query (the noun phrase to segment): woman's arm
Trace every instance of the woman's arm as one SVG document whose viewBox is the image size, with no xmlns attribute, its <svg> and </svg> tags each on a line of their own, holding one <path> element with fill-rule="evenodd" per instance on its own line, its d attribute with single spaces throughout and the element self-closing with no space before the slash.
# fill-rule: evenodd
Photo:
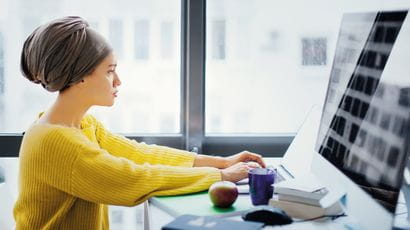
<svg viewBox="0 0 410 230">
<path fill-rule="evenodd" d="M 193 167 L 205 167 L 203 166 L 213 167 L 221 169 L 228 167 L 228 161 L 226 158 L 217 156 L 212 156 L 197 154 L 195 157 Z"/>
<path fill-rule="evenodd" d="M 86 157 L 79 157 L 73 166 L 72 181 L 72 187 L 70 193 L 83 199 L 98 203 L 117 205 L 133 206 L 138 204 L 153 196 L 166 195 L 176 195 L 197 192 L 207 190 L 211 184 L 222 179 L 220 170 L 215 168 L 207 167 L 191 168 L 175 166 L 155 165 L 147 164 L 139 165 L 127 159 L 113 156 L 107 152 L 99 150 L 100 151 L 89 152 Z"/>
<path fill-rule="evenodd" d="M 200 154 L 196 155 L 194 162 L 194 167 L 201 167 L 205 166 L 219 168 L 219 169 L 223 169 L 234 165 L 241 162 L 254 162 L 258 164 L 254 167 L 266 167 L 261 155 L 253 153 L 246 151 L 245 151 L 226 157 L 213 156 L 201 155 Z"/>
<path fill-rule="evenodd" d="M 118 157 L 124 157 L 138 164 L 142 164 L 146 163 L 153 164 L 158 164 L 174 166 L 192 167 L 194 163 L 195 153 L 168 147 L 155 145 L 149 145 L 142 142 L 140 143 L 129 139 L 121 135 L 114 134 L 104 128 L 104 126 L 92 116 L 88 116 L 87 119 L 95 129 L 95 134 L 100 147 L 106 150 L 111 154 Z"/>
<path fill-rule="evenodd" d="M 221 180 L 221 170 L 210 167 L 189 168 L 185 167 L 144 164 L 137 164 L 125 158 L 114 156 L 98 146 L 79 133 L 69 131 L 70 133 L 56 131 L 52 133 L 52 138 L 44 142 L 41 148 L 41 157 L 32 155 L 30 159 L 23 158 L 25 162 L 30 162 L 30 173 L 35 173 L 37 178 L 48 185 L 82 199 L 97 203 L 129 206 L 139 204 L 152 196 L 163 195 L 175 195 L 196 192 L 206 190 L 213 183 Z"/>
</svg>

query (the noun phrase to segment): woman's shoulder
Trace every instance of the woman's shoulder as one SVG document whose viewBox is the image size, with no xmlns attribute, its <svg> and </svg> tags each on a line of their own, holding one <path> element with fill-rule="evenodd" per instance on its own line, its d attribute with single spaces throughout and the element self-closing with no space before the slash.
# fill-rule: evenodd
<svg viewBox="0 0 410 230">
<path fill-rule="evenodd" d="M 23 141 L 26 139 L 33 140 L 38 143 L 53 141 L 60 143 L 66 142 L 81 143 L 88 143 L 88 139 L 84 134 L 85 130 L 87 130 L 92 127 L 96 128 L 99 123 L 97 119 L 91 115 L 87 115 L 82 118 L 81 124 L 81 128 L 70 127 L 59 124 L 42 123 L 36 122 L 31 125 L 24 134 Z"/>
<path fill-rule="evenodd" d="M 74 141 L 83 139 L 80 129 L 65 126 L 57 124 L 40 123 L 36 123 L 31 126 L 24 134 L 24 139 L 31 139 L 36 140 L 40 143 L 43 142 L 39 140 L 48 140 L 46 141 L 56 140 L 57 142 L 61 142 Z"/>
<path fill-rule="evenodd" d="M 88 114 L 84 116 L 81 122 L 82 127 L 91 126 L 98 126 L 100 123 L 95 116 L 91 115 L 92 114 Z"/>
<path fill-rule="evenodd" d="M 78 152 L 78 149 L 82 149 L 89 144 L 87 138 L 84 137 L 79 129 L 72 128 L 54 124 L 33 124 L 24 134 L 20 149 L 20 159 L 30 159 L 34 158 L 51 159 L 59 158 L 64 159 L 71 154 Z"/>
</svg>

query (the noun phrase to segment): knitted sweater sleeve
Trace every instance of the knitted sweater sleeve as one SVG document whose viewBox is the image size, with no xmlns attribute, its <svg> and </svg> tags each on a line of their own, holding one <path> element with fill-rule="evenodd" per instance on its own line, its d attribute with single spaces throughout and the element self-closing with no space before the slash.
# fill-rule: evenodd
<svg viewBox="0 0 410 230">
<path fill-rule="evenodd" d="M 121 135 L 111 133 L 96 119 L 92 116 L 87 117 L 95 128 L 96 137 L 100 146 L 114 156 L 118 156 L 126 158 L 138 164 L 148 163 L 153 164 L 160 164 L 174 166 L 179 166 L 192 167 L 193 165 L 196 154 L 191 152 L 168 147 L 155 145 L 156 144 L 149 145 L 142 142 L 140 143 L 129 139 Z"/>
<path fill-rule="evenodd" d="M 196 192 L 208 189 L 211 184 L 222 179 L 218 169 L 209 167 L 196 167 L 192 168 L 177 166 L 151 165 L 146 163 L 138 164 L 125 158 L 112 155 L 94 143 L 88 140 L 85 136 L 78 134 L 69 134 L 62 132 L 54 132 L 52 144 L 43 147 L 52 160 L 60 163 L 47 162 L 45 159 L 43 167 L 48 167 L 50 170 L 41 169 L 44 173 L 40 175 L 45 182 L 58 189 L 66 192 L 82 199 L 97 203 L 116 205 L 132 206 L 141 203 L 152 196 L 165 195 L 173 195 Z M 46 171 L 55 173 L 48 173 Z"/>
</svg>

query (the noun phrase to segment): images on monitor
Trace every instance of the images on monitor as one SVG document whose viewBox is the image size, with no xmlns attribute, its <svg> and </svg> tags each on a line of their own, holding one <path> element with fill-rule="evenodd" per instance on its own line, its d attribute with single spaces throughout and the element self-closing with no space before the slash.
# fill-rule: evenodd
<svg viewBox="0 0 410 230">
<path fill-rule="evenodd" d="M 369 194 L 390 212 L 394 212 L 402 182 L 404 165 L 406 164 L 409 140 L 410 92 L 410 84 L 403 84 L 399 81 L 389 80 L 391 76 L 384 73 L 389 64 L 389 58 L 401 29 L 403 23 L 407 15 L 407 11 L 391 11 L 387 12 L 359 13 L 344 14 L 338 38 L 337 46 L 321 120 L 316 148 L 319 153 Z M 402 76 L 393 76 L 397 78 L 410 78 L 409 73 L 403 73 Z"/>
</svg>

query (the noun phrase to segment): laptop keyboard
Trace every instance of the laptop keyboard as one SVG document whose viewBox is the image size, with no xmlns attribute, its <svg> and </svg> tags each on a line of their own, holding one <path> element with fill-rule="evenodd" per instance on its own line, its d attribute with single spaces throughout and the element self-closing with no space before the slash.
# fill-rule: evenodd
<svg viewBox="0 0 410 230">
<path fill-rule="evenodd" d="M 278 172 L 276 173 L 275 182 L 273 183 L 278 183 L 282 181 L 286 180 L 284 176 L 280 175 L 282 174 Z"/>
</svg>

